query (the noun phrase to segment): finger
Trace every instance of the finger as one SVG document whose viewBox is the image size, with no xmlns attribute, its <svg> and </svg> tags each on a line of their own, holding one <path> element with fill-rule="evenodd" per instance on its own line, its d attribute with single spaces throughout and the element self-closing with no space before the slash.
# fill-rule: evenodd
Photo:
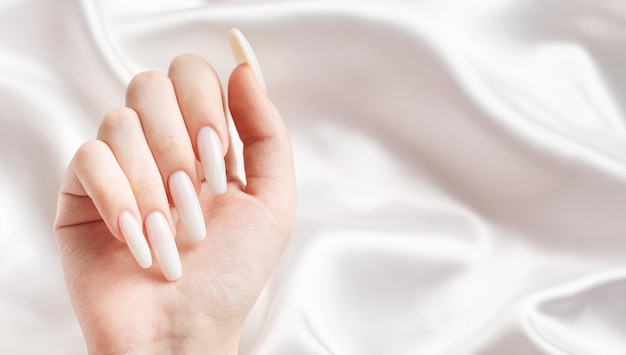
<svg viewBox="0 0 626 355">
<path fill-rule="evenodd" d="M 202 57 L 191 54 L 185 54 L 179 56 L 172 61 L 168 74 L 174 86 L 179 106 L 185 121 L 189 136 L 197 153 L 198 160 L 202 161 L 206 180 L 213 194 L 217 195 L 225 193 L 227 188 L 224 158 L 229 146 L 228 133 L 225 116 L 222 91 L 219 79 L 216 73 L 209 63 Z"/>
<path fill-rule="evenodd" d="M 136 112 L 128 108 L 121 108 L 108 113 L 103 120 L 98 132 L 98 138 L 106 143 L 111 149 L 130 185 L 149 238 L 157 261 L 163 273 L 168 280 L 174 280 L 180 277 L 180 261 L 174 240 L 175 230 L 164 185 L 160 173 L 142 129 L 142 125 Z"/>
<path fill-rule="evenodd" d="M 242 184 L 241 179 L 238 173 L 238 168 L 236 155 L 234 149 L 235 149 L 232 140 L 232 135 L 229 130 L 229 143 L 228 150 L 225 157 L 225 162 L 227 178 L 227 182 L 236 182 L 241 186 Z"/>
<path fill-rule="evenodd" d="M 68 167 L 68 171 L 61 186 L 59 205 L 75 204 L 82 199 L 89 198 L 92 202 L 103 221 L 113 236 L 118 239 L 126 242 L 133 256 L 142 268 L 147 268 L 151 266 L 152 262 L 150 251 L 140 223 L 142 219 L 130 184 L 109 147 L 103 141 L 95 140 L 83 144 L 79 149 Z M 94 222 L 94 219 L 82 220 L 72 220 L 76 209 L 71 209 L 73 213 L 65 215 L 61 212 L 57 218 L 56 229 L 60 229 L 76 225 Z"/>
<path fill-rule="evenodd" d="M 127 106 L 133 109 L 138 113 L 145 138 L 167 191 L 190 237 L 195 240 L 203 240 L 206 235 L 206 228 L 200 204 L 198 199 L 199 183 L 195 155 L 192 148 L 191 141 L 179 108 L 172 83 L 168 77 L 156 72 L 145 72 L 137 75 L 133 78 L 127 89 Z"/>
<path fill-rule="evenodd" d="M 262 82 L 258 79 L 261 75 L 257 64 L 251 66 L 244 62 L 237 67 L 231 75 L 228 89 L 230 110 L 238 132 L 244 146 L 244 165 L 247 182 L 246 192 L 259 197 L 280 212 L 293 214 L 295 202 L 295 184 L 293 172 L 293 162 L 290 144 L 286 129 L 279 114 L 266 94 Z M 238 58 L 257 63 L 254 54 L 245 40 L 239 32 L 234 41 L 231 31 L 231 44 L 234 52 L 245 52 L 245 55 Z M 256 73 L 251 69 L 257 67 Z"/>
</svg>

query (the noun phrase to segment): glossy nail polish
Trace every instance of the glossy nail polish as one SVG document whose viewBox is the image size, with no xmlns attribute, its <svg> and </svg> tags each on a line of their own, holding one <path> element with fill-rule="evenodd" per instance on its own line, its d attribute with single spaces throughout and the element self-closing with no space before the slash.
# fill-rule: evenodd
<svg viewBox="0 0 626 355">
<path fill-rule="evenodd" d="M 181 277 L 182 271 L 179 254 L 177 248 L 172 232 L 164 215 L 158 211 L 154 211 L 145 218 L 146 229 L 156 260 L 165 278 L 170 281 L 175 281 Z"/>
<path fill-rule="evenodd" d="M 118 218 L 118 224 L 120 229 L 131 252 L 135 259 L 142 268 L 149 268 L 152 264 L 152 260 L 150 250 L 148 244 L 140 226 L 140 225 L 131 213 L 125 210 Z"/>
<path fill-rule="evenodd" d="M 245 37 L 238 29 L 231 29 L 229 32 L 229 39 L 232 51 L 237 64 L 248 63 L 256 77 L 261 87 L 266 91 L 266 85 L 261 70 L 254 51 Z"/>
<path fill-rule="evenodd" d="M 199 129 L 197 140 L 198 150 L 205 174 L 206 180 L 213 194 L 218 195 L 225 193 L 227 189 L 227 182 L 226 178 L 224 156 L 223 156 L 221 143 L 217 134 L 213 128 L 207 126 Z"/>
<path fill-rule="evenodd" d="M 206 235 L 206 230 L 205 223 L 200 203 L 192 182 L 189 176 L 186 172 L 181 170 L 172 174 L 169 179 L 169 189 L 176 209 L 183 224 L 189 235 L 192 239 L 197 241 L 205 239 Z"/>
</svg>

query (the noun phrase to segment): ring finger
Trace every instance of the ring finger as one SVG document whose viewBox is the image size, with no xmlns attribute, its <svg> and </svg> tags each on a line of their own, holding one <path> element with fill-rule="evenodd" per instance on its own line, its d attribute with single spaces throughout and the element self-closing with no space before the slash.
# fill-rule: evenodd
<svg viewBox="0 0 626 355">
<path fill-rule="evenodd" d="M 143 132 L 141 123 L 136 112 L 128 108 L 123 108 L 112 111 L 104 117 L 98 133 L 98 138 L 103 141 L 109 146 L 131 186 L 154 253 L 156 259 L 165 277 L 169 280 L 174 280 L 180 277 L 181 273 L 180 259 L 174 240 L 175 228 L 171 216 L 167 197 L 159 171 Z"/>
</svg>

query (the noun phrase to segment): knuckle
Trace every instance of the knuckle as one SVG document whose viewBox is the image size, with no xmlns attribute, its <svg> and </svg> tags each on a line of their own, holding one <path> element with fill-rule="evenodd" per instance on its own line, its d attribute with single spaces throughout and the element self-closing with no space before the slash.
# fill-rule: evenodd
<svg viewBox="0 0 626 355">
<path fill-rule="evenodd" d="M 131 101 L 141 94 L 144 90 L 153 88 L 157 88 L 167 86 L 171 86 L 171 82 L 169 78 L 164 74 L 157 71 L 146 71 L 138 74 L 133 77 L 128 85 L 126 94 L 127 100 Z"/>
<path fill-rule="evenodd" d="M 181 70 L 185 70 L 191 68 L 191 67 L 204 66 L 211 69 L 214 73 L 214 70 L 210 63 L 203 57 L 200 55 L 192 53 L 185 53 L 177 56 L 173 59 L 170 65 L 170 73 L 175 73 Z"/>
<path fill-rule="evenodd" d="M 185 146 L 186 141 L 184 137 L 173 135 L 169 135 L 161 138 L 154 144 L 151 148 L 155 156 L 167 156 L 172 155 L 179 156 L 178 152 L 182 151 Z"/>
<path fill-rule="evenodd" d="M 163 182 L 159 176 L 144 176 L 141 180 L 134 184 L 133 189 L 134 193 L 138 196 L 144 196 L 149 195 L 153 193 L 158 190 L 163 190 L 164 186 Z"/>
<path fill-rule="evenodd" d="M 190 63 L 196 62 L 199 61 L 204 61 L 204 58 L 203 58 L 199 55 L 191 53 L 186 53 L 178 55 L 171 61 L 170 68 L 184 67 Z"/>
<path fill-rule="evenodd" d="M 88 160 L 93 159 L 109 150 L 108 146 L 103 142 L 99 140 L 91 140 L 82 144 L 78 149 L 75 155 L 74 159 L 78 165 L 82 165 Z"/>
<path fill-rule="evenodd" d="M 132 109 L 123 107 L 124 108 L 117 108 L 113 110 L 106 114 L 103 120 L 100 125 L 98 132 L 98 137 L 107 137 L 116 132 L 121 130 L 124 126 L 134 122 L 138 121 L 138 116 L 136 112 Z"/>
</svg>

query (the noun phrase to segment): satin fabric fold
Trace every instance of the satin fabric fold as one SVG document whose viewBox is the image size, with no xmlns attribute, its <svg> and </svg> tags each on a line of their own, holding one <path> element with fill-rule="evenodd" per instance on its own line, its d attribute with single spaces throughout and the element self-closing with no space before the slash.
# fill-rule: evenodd
<svg viewBox="0 0 626 355">
<path fill-rule="evenodd" d="M 225 84 L 233 67 L 226 35 L 231 26 L 241 28 L 255 48 L 271 96 L 286 121 L 294 147 L 299 193 L 298 220 L 289 248 L 246 323 L 241 343 L 241 354 L 624 354 L 626 347 L 625 273 L 626 269 L 626 46 L 626 2 L 602 0 L 360 1 L 65 1 L 9 1 L 0 6 L 0 187 L 2 199 L 0 250 L 0 354 L 85 354 L 79 328 L 66 297 L 51 227 L 58 185 L 70 157 L 81 142 L 93 138 L 99 119 L 110 109 L 123 104 L 124 87 L 137 71 L 152 69 L 165 71 L 174 55 L 195 51 L 210 60 Z"/>
</svg>

